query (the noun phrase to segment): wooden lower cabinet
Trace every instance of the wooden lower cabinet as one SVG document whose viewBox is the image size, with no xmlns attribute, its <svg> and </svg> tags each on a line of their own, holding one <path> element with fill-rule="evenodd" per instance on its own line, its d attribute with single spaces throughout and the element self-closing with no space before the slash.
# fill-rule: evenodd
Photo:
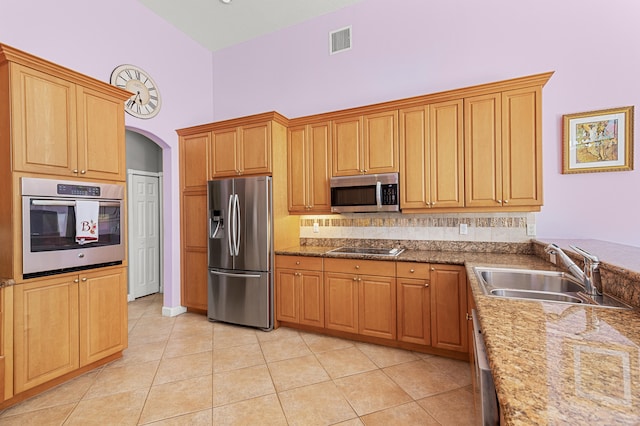
<svg viewBox="0 0 640 426">
<path fill-rule="evenodd" d="M 467 327 L 467 287 L 465 270 L 463 266 L 435 264 L 431 266 L 431 320 L 431 347 L 461 352 L 468 352 Z"/>
<path fill-rule="evenodd" d="M 396 295 L 395 262 L 343 259 L 325 259 L 325 328 L 387 339 L 396 339 Z"/>
<path fill-rule="evenodd" d="M 358 333 L 358 284 L 353 275 L 333 272 L 325 272 L 325 328 L 353 333 Z"/>
<path fill-rule="evenodd" d="M 126 268 L 116 268 L 103 271 L 95 271 L 55 278 L 49 278 L 14 286 L 14 389 L 16 394 L 47 382 L 77 369 L 82 366 L 116 353 L 127 347 L 127 299 Z"/>
<path fill-rule="evenodd" d="M 399 262 L 397 266 L 397 306 L 398 340 L 404 342 L 425 345 L 431 345 L 431 300 L 430 277 L 430 268 L 428 264 Z"/>
<path fill-rule="evenodd" d="M 322 268 L 322 258 L 308 258 L 293 256 L 276 256 L 276 320 L 281 321 L 309 325 L 319 327 L 324 327 L 324 288 Z"/>
<path fill-rule="evenodd" d="M 76 275 L 67 277 L 45 279 L 26 284 L 16 285 L 14 289 L 14 361 L 15 378 L 14 385 L 15 393 L 19 393 L 79 368 L 79 333 L 78 294 L 79 282 Z"/>
<path fill-rule="evenodd" d="M 107 272 L 89 272 L 80 274 L 79 298 L 80 338 L 80 367 L 84 366 L 128 348 L 128 322 L 127 287 L 126 268 L 120 268 Z"/>
</svg>

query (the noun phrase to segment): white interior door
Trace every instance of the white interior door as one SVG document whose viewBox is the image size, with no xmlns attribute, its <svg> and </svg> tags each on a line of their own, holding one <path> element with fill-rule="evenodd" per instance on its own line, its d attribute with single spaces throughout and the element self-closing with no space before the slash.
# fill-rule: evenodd
<svg viewBox="0 0 640 426">
<path fill-rule="evenodd" d="M 136 298 L 159 292 L 160 288 L 160 212 L 159 177 L 155 176 L 132 174 L 130 178 L 130 196 L 129 204 L 131 211 L 129 225 L 129 278 L 131 295 Z"/>
</svg>

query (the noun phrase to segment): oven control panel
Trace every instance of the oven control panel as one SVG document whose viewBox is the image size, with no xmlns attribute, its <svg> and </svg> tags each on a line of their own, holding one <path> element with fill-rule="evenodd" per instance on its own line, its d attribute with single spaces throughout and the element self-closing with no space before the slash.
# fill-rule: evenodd
<svg viewBox="0 0 640 426">
<path fill-rule="evenodd" d="M 57 184 L 57 193 L 60 195 L 71 195 L 82 196 L 99 197 L 101 194 L 101 188 L 98 186 L 92 186 L 69 184 Z"/>
</svg>

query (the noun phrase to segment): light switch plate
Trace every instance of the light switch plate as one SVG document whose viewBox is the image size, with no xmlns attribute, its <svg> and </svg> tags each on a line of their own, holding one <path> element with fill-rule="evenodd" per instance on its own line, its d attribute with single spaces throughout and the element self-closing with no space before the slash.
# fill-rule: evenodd
<svg viewBox="0 0 640 426">
<path fill-rule="evenodd" d="M 319 224 L 318 222 L 314 222 L 313 225 L 313 233 L 319 233 Z"/>
<path fill-rule="evenodd" d="M 468 225 L 464 223 L 460 223 L 459 227 L 459 231 L 461 235 L 465 235 L 468 234 Z"/>
</svg>

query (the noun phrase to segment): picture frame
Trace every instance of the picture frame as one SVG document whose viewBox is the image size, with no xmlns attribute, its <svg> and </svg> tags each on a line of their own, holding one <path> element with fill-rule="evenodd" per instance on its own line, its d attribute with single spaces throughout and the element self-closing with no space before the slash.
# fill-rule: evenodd
<svg viewBox="0 0 640 426">
<path fill-rule="evenodd" d="M 563 174 L 597 172 L 626 171 L 633 170 L 633 106 L 563 115 Z"/>
</svg>

